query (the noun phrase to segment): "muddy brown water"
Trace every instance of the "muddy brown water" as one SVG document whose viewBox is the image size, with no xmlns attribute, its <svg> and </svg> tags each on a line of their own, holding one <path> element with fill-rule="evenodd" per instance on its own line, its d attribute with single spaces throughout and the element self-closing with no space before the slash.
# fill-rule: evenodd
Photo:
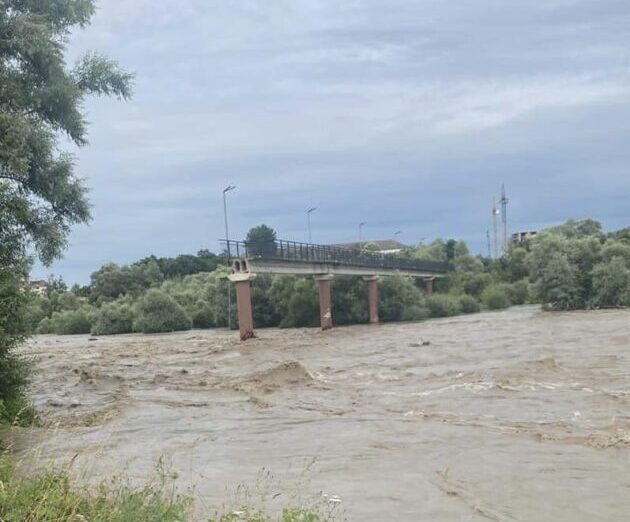
<svg viewBox="0 0 630 522">
<path fill-rule="evenodd" d="M 342 519 L 365 521 L 557 521 L 630 520 L 630 310 L 546 314 L 533 307 L 416 323 L 344 327 L 325 332 L 314 330 L 260 330 L 258 339 L 241 344 L 228 331 L 210 330 L 161 335 L 130 335 L 90 339 L 86 336 L 38 336 L 21 350 L 38 361 L 32 394 L 47 427 L 20 432 L 17 444 L 26 458 L 37 453 L 37 464 L 73 462 L 72 470 L 81 470 L 81 480 L 97 482 L 122 471 L 137 482 L 148 478 L 160 456 L 177 475 L 177 486 L 194 488 L 195 512 L 200 520 L 227 502 L 240 484 L 246 484 L 250 501 L 282 506 L 321 491 L 323 502 L 334 502 Z"/>
</svg>

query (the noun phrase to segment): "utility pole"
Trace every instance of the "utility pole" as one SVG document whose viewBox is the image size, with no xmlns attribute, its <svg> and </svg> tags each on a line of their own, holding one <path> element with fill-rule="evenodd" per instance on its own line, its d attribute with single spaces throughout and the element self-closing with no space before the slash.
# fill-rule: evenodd
<svg viewBox="0 0 630 522">
<path fill-rule="evenodd" d="M 224 215 L 225 233 L 225 237 L 227 246 L 228 264 L 231 258 L 229 237 L 228 220 L 227 213 L 226 194 L 230 191 L 234 190 L 236 186 L 230 185 L 223 189 L 223 197 Z M 230 330 L 232 326 L 231 321 L 231 289 L 229 281 L 228 284 L 227 290 L 228 296 L 228 326 Z"/>
<path fill-rule="evenodd" d="M 493 198 L 492 214 L 493 230 L 494 255 L 494 259 L 498 258 L 498 241 L 497 220 L 497 216 L 499 212 L 496 205 L 496 198 Z"/>
<path fill-rule="evenodd" d="M 491 248 L 490 229 L 488 227 L 486 231 L 487 248 L 487 252 L 488 258 L 491 258 L 492 257 Z"/>
<path fill-rule="evenodd" d="M 506 197 L 505 186 L 506 185 L 502 184 L 501 199 L 500 198 L 501 208 L 501 212 L 503 239 L 503 255 L 506 255 L 508 251 L 508 242 L 507 219 L 507 206 L 509 202 L 508 198 Z"/>
<path fill-rule="evenodd" d="M 312 207 L 307 210 L 308 231 L 308 240 L 309 244 L 312 244 L 311 225 L 311 213 L 318 209 L 316 207 Z"/>
<path fill-rule="evenodd" d="M 359 242 L 361 245 L 362 241 L 362 229 L 367 223 L 368 222 L 364 221 L 360 223 L 358 229 L 359 227 Z"/>
</svg>

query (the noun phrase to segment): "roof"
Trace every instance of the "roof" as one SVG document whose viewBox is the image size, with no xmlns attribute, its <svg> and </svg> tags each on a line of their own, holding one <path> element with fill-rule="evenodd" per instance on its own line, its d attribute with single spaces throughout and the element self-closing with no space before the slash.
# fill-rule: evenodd
<svg viewBox="0 0 630 522">
<path fill-rule="evenodd" d="M 390 250 L 399 250 L 407 247 L 408 246 L 395 240 L 387 239 L 382 240 L 367 240 L 359 242 L 359 241 L 347 243 L 340 243 L 331 245 L 331 246 L 351 249 L 368 247 L 379 251 Z"/>
</svg>

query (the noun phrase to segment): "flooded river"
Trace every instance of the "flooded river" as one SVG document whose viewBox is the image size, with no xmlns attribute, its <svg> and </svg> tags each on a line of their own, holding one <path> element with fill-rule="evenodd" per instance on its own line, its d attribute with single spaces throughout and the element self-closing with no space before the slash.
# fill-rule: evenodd
<svg viewBox="0 0 630 522">
<path fill-rule="evenodd" d="M 21 434 L 21 445 L 39 449 L 39 461 L 67 462 L 74 458 L 73 469 L 81 470 L 85 480 L 96 482 L 123 471 L 138 482 L 149 476 L 160 456 L 177 475 L 181 488 L 194 487 L 195 509 L 201 520 L 224 503 L 240 483 L 248 485 L 251 497 L 264 496 L 272 505 L 291 505 L 293 496 L 323 493 L 343 510 L 342 518 L 355 521 L 622 521 L 630 518 L 630 310 L 546 314 L 530 306 L 501 312 L 414 323 L 346 327 L 323 332 L 313 329 L 259 331 L 259 338 L 242 344 L 232 332 L 207 330 L 164 335 L 129 335 L 92 339 L 85 336 L 42 336 L 32 339 L 22 352 L 36 357 L 38 370 L 31 394 L 47 426 Z"/>
</svg>

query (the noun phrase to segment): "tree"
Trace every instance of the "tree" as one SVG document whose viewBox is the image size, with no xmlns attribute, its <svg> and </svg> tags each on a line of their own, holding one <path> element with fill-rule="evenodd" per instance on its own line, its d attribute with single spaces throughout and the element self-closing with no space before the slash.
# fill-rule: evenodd
<svg viewBox="0 0 630 522">
<path fill-rule="evenodd" d="M 566 256 L 557 253 L 552 255 L 541 271 L 537 280 L 535 287 L 539 298 L 542 303 L 554 309 L 568 310 L 580 307 L 580 288 L 578 282 L 577 271 L 576 267 L 569 262 Z"/>
<path fill-rule="evenodd" d="M 189 330 L 192 326 L 192 321 L 182 306 L 177 303 L 174 299 L 162 291 L 155 289 L 150 289 L 139 299 L 136 305 L 136 318 L 134 321 L 134 330 L 145 333 L 150 333 L 169 332 L 183 330 Z"/>
<path fill-rule="evenodd" d="M 484 289 L 481 295 L 481 302 L 491 310 L 498 310 L 507 308 L 511 305 L 507 287 L 503 284 L 493 284 Z"/>
<path fill-rule="evenodd" d="M 54 1 L 4 0 L 0 5 L 0 285 L 3 289 L 0 307 L 6 328 L 0 339 L 0 401 L 13 400 L 20 383 L 17 359 L 11 357 L 11 351 L 24 334 L 23 307 L 16 304 L 22 300 L 14 294 L 20 292 L 19 281 L 27 272 L 26 252 L 30 247 L 46 265 L 62 253 L 71 225 L 88 221 L 90 212 L 85 186 L 75 174 L 72 155 L 59 152 L 58 140 L 62 135 L 78 146 L 86 145 L 86 122 L 81 111 L 85 97 L 91 94 L 129 97 L 132 76 L 121 71 L 115 63 L 97 54 L 87 54 L 70 70 L 66 68 L 64 57 L 68 38 L 74 27 L 86 27 L 95 11 L 94 1 L 90 0 L 58 0 Z M 12 313 L 5 315 L 4 310 L 10 308 Z"/>
<path fill-rule="evenodd" d="M 106 335 L 128 333 L 133 332 L 133 327 L 134 313 L 133 308 L 130 304 L 123 302 L 115 302 L 106 303 L 96 312 L 93 324 L 92 324 L 90 333 L 93 335 Z"/>
<path fill-rule="evenodd" d="M 630 270 L 627 266 L 626 261 L 620 257 L 614 257 L 609 261 L 596 265 L 593 270 L 593 297 L 592 301 L 595 306 L 610 306 L 614 307 L 625 306 L 630 306 Z"/>
<path fill-rule="evenodd" d="M 250 255 L 267 255 L 275 253 L 276 247 L 275 242 L 277 238 L 275 230 L 264 224 L 262 224 L 249 230 L 245 242 Z"/>
<path fill-rule="evenodd" d="M 121 71 L 115 63 L 97 54 L 86 54 L 70 71 L 65 67 L 64 54 L 69 34 L 75 26 L 82 27 L 88 24 L 95 10 L 93 0 L 59 0 L 52 2 L 5 0 L 0 9 L 0 131 L 0 197 L 3 201 L 4 225 L 1 229 L 1 244 L 9 240 L 21 253 L 30 244 L 45 264 L 59 256 L 66 244 L 66 239 L 71 225 L 86 222 L 90 216 L 85 187 L 74 172 L 73 159 L 68 153 L 57 153 L 59 136 L 63 135 L 80 147 L 86 144 L 86 121 L 81 111 L 86 95 L 112 95 L 127 99 L 130 94 L 131 75 Z"/>
<path fill-rule="evenodd" d="M 382 278 L 379 282 L 378 302 L 379 308 L 379 316 L 384 321 L 417 320 L 426 318 L 429 314 L 424 296 L 422 292 L 414 283 L 410 278 L 397 275 Z"/>
</svg>

